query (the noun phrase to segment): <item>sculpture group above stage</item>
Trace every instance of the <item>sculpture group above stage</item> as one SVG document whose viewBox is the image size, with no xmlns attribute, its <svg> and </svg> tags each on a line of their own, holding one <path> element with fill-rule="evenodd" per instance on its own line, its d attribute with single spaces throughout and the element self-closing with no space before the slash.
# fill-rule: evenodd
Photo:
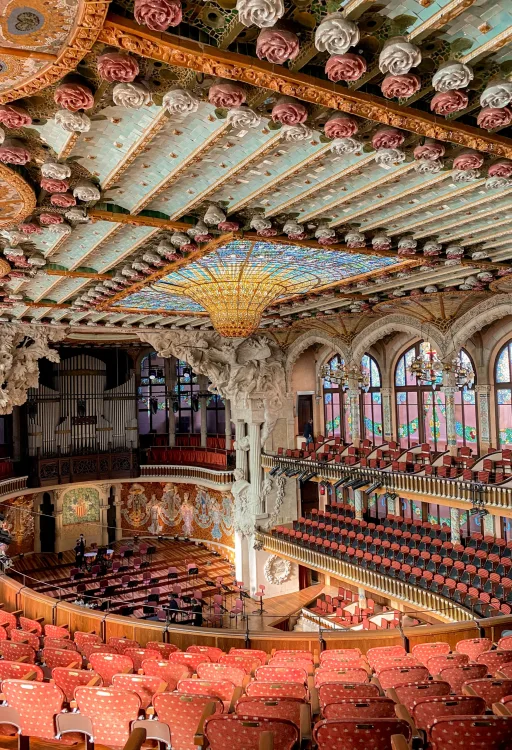
<svg viewBox="0 0 512 750">
<path fill-rule="evenodd" d="M 58 352 L 50 347 L 48 343 L 62 340 L 66 332 L 66 328 L 50 326 L 46 327 L 27 324 L 4 323 L 0 327 L 0 414 L 8 414 L 12 412 L 14 406 L 20 406 L 26 402 L 28 389 L 38 387 L 39 371 L 38 359 L 45 358 L 57 364 L 60 360 Z"/>
<path fill-rule="evenodd" d="M 245 339 L 226 339 L 215 332 L 187 331 L 169 331 L 139 332 L 139 338 L 152 345 L 159 356 L 166 357 L 174 356 L 186 362 L 196 373 L 207 376 L 212 384 L 209 389 L 230 400 L 235 418 L 243 419 L 250 407 L 251 398 L 261 402 L 263 409 L 264 423 L 262 429 L 261 440 L 263 444 L 272 431 L 282 408 L 286 391 L 286 383 L 283 353 L 278 346 L 266 337 L 260 335 Z"/>
</svg>

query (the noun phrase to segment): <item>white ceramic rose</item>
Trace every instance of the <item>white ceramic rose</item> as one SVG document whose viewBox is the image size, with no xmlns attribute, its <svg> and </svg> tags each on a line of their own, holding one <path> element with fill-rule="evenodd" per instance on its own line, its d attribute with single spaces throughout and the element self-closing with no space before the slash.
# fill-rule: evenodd
<svg viewBox="0 0 512 750">
<path fill-rule="evenodd" d="M 47 161 L 41 167 L 41 173 L 43 178 L 48 179 L 65 180 L 71 176 L 71 169 L 69 165 L 65 164 L 61 164 L 54 161 Z"/>
<path fill-rule="evenodd" d="M 197 111 L 199 106 L 199 99 L 187 90 L 180 88 L 173 88 L 166 93 L 163 98 L 163 105 L 170 114 L 183 116 Z"/>
<path fill-rule="evenodd" d="M 346 154 L 361 153 L 363 146 L 357 139 L 351 137 L 337 138 L 332 142 L 330 148 L 332 153 L 339 156 Z"/>
<path fill-rule="evenodd" d="M 135 82 L 131 83 L 127 82 L 123 82 L 115 85 L 112 96 L 115 105 L 132 109 L 139 109 L 152 103 L 152 97 L 148 88 L 143 84 Z"/>
<path fill-rule="evenodd" d="M 321 52 L 327 52 L 332 55 L 346 53 L 349 48 L 358 44 L 360 37 L 359 29 L 355 23 L 346 19 L 342 13 L 337 12 L 328 15 L 319 25 L 315 33 L 315 46 Z"/>
<path fill-rule="evenodd" d="M 281 130 L 282 137 L 284 141 L 294 142 L 306 140 L 313 136 L 313 131 L 308 126 L 303 123 L 299 123 L 295 125 L 284 125 Z"/>
<path fill-rule="evenodd" d="M 421 62 L 421 51 L 417 46 L 407 41 L 405 37 L 395 37 L 386 42 L 379 56 L 379 68 L 382 73 L 389 73 L 395 76 L 407 74 L 413 67 L 417 67 Z"/>
<path fill-rule="evenodd" d="M 512 101 L 512 82 L 504 80 L 496 81 L 488 85 L 480 97 L 480 103 L 482 107 L 501 108 L 508 106 Z"/>
<path fill-rule="evenodd" d="M 432 79 L 432 85 L 437 92 L 444 93 L 453 90 L 466 88 L 473 79 L 474 75 L 472 69 L 464 63 L 457 61 L 449 61 L 442 64 L 438 70 L 434 75 Z"/>
<path fill-rule="evenodd" d="M 375 154 L 375 161 L 381 168 L 388 169 L 405 161 L 406 157 L 405 152 L 395 148 L 383 149 L 379 149 Z"/>
<path fill-rule="evenodd" d="M 89 132 L 91 126 L 91 122 L 88 116 L 80 112 L 73 112 L 63 109 L 65 110 L 59 110 L 55 115 L 55 123 L 67 132 L 78 132 L 82 133 Z"/>
<path fill-rule="evenodd" d="M 79 200 L 86 202 L 99 200 L 100 196 L 100 190 L 92 182 L 85 180 L 80 180 L 75 187 L 73 191 L 73 196 Z"/>
<path fill-rule="evenodd" d="M 243 25 L 248 27 L 253 26 L 260 28 L 271 28 L 284 15 L 285 11 L 283 0 L 237 0 L 236 5 L 239 20 Z"/>
<path fill-rule="evenodd" d="M 227 117 L 227 121 L 230 126 L 237 130 L 244 130 L 258 127 L 261 122 L 261 116 L 248 107 L 241 106 L 228 110 Z"/>
</svg>

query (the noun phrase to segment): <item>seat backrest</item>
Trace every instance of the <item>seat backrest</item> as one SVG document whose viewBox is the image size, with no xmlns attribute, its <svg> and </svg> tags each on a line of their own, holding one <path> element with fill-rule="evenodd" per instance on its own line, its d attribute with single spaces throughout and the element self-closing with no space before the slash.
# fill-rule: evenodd
<svg viewBox="0 0 512 750">
<path fill-rule="evenodd" d="M 199 654 L 187 652 L 172 652 L 169 657 L 169 663 L 182 664 L 190 667 L 193 672 L 196 672 L 199 665 L 205 663 L 209 663 L 210 660 L 207 654 L 199 653 Z"/>
<path fill-rule="evenodd" d="M 142 664 L 142 668 L 143 674 L 148 675 L 157 676 L 167 683 L 169 691 L 176 689 L 177 684 L 179 680 L 187 678 L 191 675 L 191 671 L 187 666 L 178 664 L 172 664 L 166 661 L 146 660 Z"/>
<path fill-rule="evenodd" d="M 76 644 L 79 650 L 81 650 L 85 644 L 102 644 L 102 639 L 98 634 L 78 631 L 75 631 L 73 635 L 73 640 Z"/>
<path fill-rule="evenodd" d="M 82 665 L 82 660 L 81 655 L 76 652 L 65 650 L 50 648 L 44 648 L 42 652 L 43 660 L 46 666 L 50 669 L 57 667 L 70 667 L 72 664 L 74 669 L 81 669 Z"/>
<path fill-rule="evenodd" d="M 157 676 L 153 676 L 133 674 L 117 674 L 113 676 L 112 684 L 113 688 L 131 691 L 135 692 L 139 697 L 141 702 L 141 706 L 145 711 L 151 704 L 153 697 L 158 691 L 163 692 L 164 689 L 167 689 L 167 684 Z"/>
<path fill-rule="evenodd" d="M 182 694 L 191 695 L 201 695 L 216 698 L 222 701 L 226 710 L 228 709 L 235 690 L 235 686 L 230 680 L 207 680 L 187 678 L 178 682 L 177 691 Z"/>
<path fill-rule="evenodd" d="M 318 687 L 322 684 L 328 682 L 332 683 L 335 682 L 362 683 L 368 682 L 369 678 L 368 672 L 364 669 L 360 667 L 350 667 L 338 669 L 330 668 L 327 663 L 327 666 L 318 668 L 315 673 L 315 686 Z"/>
<path fill-rule="evenodd" d="M 212 750 L 225 750 L 227 737 L 229 739 L 229 743 L 233 750 L 258 750 L 260 738 L 263 732 L 271 732 L 273 736 L 273 744 L 274 750 L 291 750 L 299 739 L 299 730 L 295 724 L 284 719 L 266 718 L 261 718 L 255 721 L 250 718 L 233 714 L 221 715 L 215 714 L 208 719 L 205 724 L 205 735 Z"/>
<path fill-rule="evenodd" d="M 390 698 L 380 697 L 373 697 L 354 699 L 346 699 L 334 703 L 326 704 L 322 710 L 322 714 L 325 719 L 362 719 L 385 718 L 395 718 L 395 703 Z"/>
<path fill-rule="evenodd" d="M 465 684 L 474 690 L 476 694 L 484 699 L 489 709 L 493 708 L 491 704 L 500 702 L 503 697 L 512 694 L 512 679 L 485 679 L 470 680 Z"/>
<path fill-rule="evenodd" d="M 442 654 L 448 654 L 450 651 L 450 644 L 443 642 L 435 642 L 431 643 L 418 644 L 413 647 L 412 652 L 413 656 L 425 666 L 427 666 L 428 658 Z"/>
<path fill-rule="evenodd" d="M 68 629 L 64 627 L 50 624 L 45 624 L 44 629 L 44 636 L 49 637 L 63 639 L 70 639 L 70 633 Z"/>
<path fill-rule="evenodd" d="M 303 668 L 296 668 L 290 665 L 278 667 L 264 665 L 257 668 L 255 674 L 256 680 L 265 682 L 272 681 L 281 682 L 285 681 L 298 683 L 303 682 L 307 685 L 308 673 Z"/>
<path fill-rule="evenodd" d="M 70 669 L 62 667 L 55 667 L 52 672 L 52 678 L 57 686 L 61 689 L 64 694 L 66 701 L 69 702 L 74 699 L 74 693 L 76 687 L 85 686 L 96 677 L 99 681 L 96 686 L 102 686 L 102 681 L 100 676 L 92 670 L 74 669 Z"/>
<path fill-rule="evenodd" d="M 282 649 L 278 649 L 273 652 L 273 657 L 290 656 L 298 660 L 303 661 L 308 661 L 313 663 L 314 659 L 313 654 L 309 651 L 304 650 Z"/>
<path fill-rule="evenodd" d="M 69 639 L 63 639 L 48 637 L 44 637 L 44 648 L 51 648 L 72 651 L 78 652 L 78 647 L 74 642 Z"/>
<path fill-rule="evenodd" d="M 469 657 L 467 654 L 459 653 L 451 653 L 443 655 L 434 656 L 429 659 L 427 665 L 429 671 L 432 676 L 438 675 L 441 671 L 443 669 L 450 666 L 463 666 L 469 663 Z"/>
<path fill-rule="evenodd" d="M 291 698 L 256 698 L 248 696 L 243 696 L 237 701 L 235 711 L 238 716 L 243 716 L 261 718 L 272 718 L 285 719 L 294 723 L 300 730 L 301 722 L 301 708 L 304 704 L 304 701 Z"/>
<path fill-rule="evenodd" d="M 249 655 L 255 659 L 258 658 L 262 666 L 267 662 L 267 654 L 264 650 L 250 649 L 232 648 L 229 650 L 229 654 L 242 655 Z"/>
<path fill-rule="evenodd" d="M 117 652 L 122 654 L 129 648 L 140 648 L 140 644 L 135 640 L 122 637 L 112 637 L 114 636 L 108 638 L 107 645 L 111 646 L 116 649 Z M 129 576 L 129 580 L 132 580 Z"/>
<path fill-rule="evenodd" d="M 4 660 L 0 660 L 0 682 L 7 679 L 14 679 L 21 680 L 26 679 L 26 675 L 32 672 L 36 672 L 36 681 L 43 681 L 44 677 L 43 669 L 36 665 L 19 662 Z"/>
<path fill-rule="evenodd" d="M 379 681 L 383 689 L 395 688 L 400 685 L 415 682 L 426 682 L 429 678 L 429 672 L 427 668 L 422 666 L 416 667 L 407 667 L 403 668 L 397 667 L 393 667 L 382 670 L 379 674 Z"/>
<path fill-rule="evenodd" d="M 467 750 L 470 746 L 472 750 L 508 750 L 512 733 L 512 717 L 484 716 L 464 716 L 460 717 L 446 717 L 438 718 L 431 727 L 430 734 L 431 750 L 446 750 L 448 737 L 450 750 Z"/>
<path fill-rule="evenodd" d="M 505 636 L 500 639 L 498 643 L 498 650 L 512 650 L 512 636 Z M 490 645 L 489 648 L 490 650 Z"/>
<path fill-rule="evenodd" d="M 320 750 L 362 750 L 383 750 L 391 747 L 391 736 L 403 734 L 408 742 L 411 735 L 411 728 L 407 722 L 394 718 L 388 719 L 373 719 L 362 722 L 356 719 L 325 719 L 317 723 L 314 728 L 313 738 Z"/>
<path fill-rule="evenodd" d="M 104 685 L 108 686 L 112 684 L 112 679 L 114 674 L 123 673 L 127 673 L 133 670 L 133 664 L 132 659 L 122 654 L 113 654 L 93 653 L 90 657 L 90 662 L 93 668 L 102 678 Z"/>
<path fill-rule="evenodd" d="M 512 651 L 494 651 L 490 650 L 480 654 L 476 659 L 477 663 L 486 665 L 489 674 L 494 675 L 499 671 L 502 666 L 512 661 Z M 2 643 L 0 643 L 0 651 L 1 653 Z"/>
<path fill-rule="evenodd" d="M 100 653 L 109 654 L 113 655 L 119 653 L 113 646 L 109 646 L 105 644 L 101 643 L 84 643 L 81 649 L 84 656 L 88 659 L 90 659 L 90 656 L 94 653 Z"/>
<path fill-rule="evenodd" d="M 221 649 L 217 647 L 196 645 L 192 645 L 187 648 L 187 652 L 189 653 L 206 654 L 209 658 L 212 663 L 218 663 L 220 658 L 224 653 Z"/>
<path fill-rule="evenodd" d="M 339 659 L 346 661 L 359 661 L 361 657 L 361 652 L 359 648 L 350 648 L 346 649 L 330 649 L 320 653 L 320 664 L 327 667 L 327 663 L 333 660 L 335 661 Z"/>
<path fill-rule="evenodd" d="M 132 659 L 134 671 L 138 671 L 141 667 L 143 661 L 151 659 L 156 660 L 161 658 L 160 652 L 157 650 L 146 648 L 129 648 L 124 651 L 124 655 Z"/>
<path fill-rule="evenodd" d="M 480 654 L 491 649 L 492 643 L 491 639 L 487 638 L 477 638 L 473 639 L 463 639 L 456 644 L 456 651 L 459 653 L 467 654 L 470 660 L 471 661 L 475 661 Z M 512 639 L 511 641 L 511 648 L 512 646 Z"/>
<path fill-rule="evenodd" d="M 227 680 L 237 687 L 242 687 L 246 675 L 244 671 L 238 667 L 221 664 L 203 663 L 198 666 L 197 672 L 199 679 L 204 680 L 216 681 L 219 680 Z"/>
<path fill-rule="evenodd" d="M 432 696 L 419 699 L 412 709 L 412 718 L 417 728 L 427 731 L 437 718 L 448 716 L 473 715 L 480 715 L 485 713 L 486 707 L 485 701 L 481 697 L 461 695 L 456 696 Z"/>
<path fill-rule="evenodd" d="M 395 646 L 377 647 L 369 649 L 366 655 L 369 663 L 373 669 L 377 663 L 386 662 L 389 657 L 404 656 L 406 655 L 406 650 L 401 646 L 397 645 Z"/>
<path fill-rule="evenodd" d="M 21 735 L 51 740 L 55 739 L 55 727 L 54 716 L 61 711 L 64 701 L 64 694 L 55 684 L 32 681 L 28 682 L 22 680 L 8 679 L 3 682 L 2 688 L 9 706 L 17 710 L 20 718 Z"/>
<path fill-rule="evenodd" d="M 222 701 L 203 696 L 166 692 L 155 695 L 154 700 L 154 705 L 159 720 L 169 725 L 171 733 L 173 750 L 196 750 L 194 738 L 199 722 L 208 703 L 215 703 L 216 711 L 221 713 L 223 709 Z"/>
<path fill-rule="evenodd" d="M 27 631 L 15 629 L 11 629 L 9 633 L 10 637 L 13 642 L 20 643 L 24 643 L 28 645 L 36 651 L 40 649 L 40 640 L 39 636 L 33 633 L 30 633 Z"/>
<path fill-rule="evenodd" d="M 467 665 L 461 666 L 446 667 L 440 671 L 439 677 L 450 684 L 451 692 L 457 695 L 461 695 L 463 685 L 466 681 L 484 678 L 487 673 L 487 669 L 486 665 L 482 665 L 471 663 Z"/>
<path fill-rule="evenodd" d="M 227 654 L 222 653 L 218 660 L 219 664 L 235 667 L 244 671 L 245 674 L 251 674 L 251 672 L 261 666 L 260 659 L 257 657 L 253 657 L 249 655 Z"/>
<path fill-rule="evenodd" d="M 173 644 L 170 644 L 153 641 L 146 642 L 146 648 L 149 649 L 154 650 L 159 652 L 159 659 L 168 659 L 170 654 L 179 650 L 178 647 Z"/>
<path fill-rule="evenodd" d="M 123 747 L 129 736 L 131 722 L 137 719 L 141 703 L 139 696 L 133 691 L 107 687 L 79 687 L 74 690 L 79 712 L 89 717 L 92 723 L 95 744 L 100 744 L 116 748 Z"/>
<path fill-rule="evenodd" d="M 446 696 L 450 694 L 450 686 L 449 681 L 434 681 L 419 683 L 410 683 L 397 686 L 395 689 L 399 702 L 405 706 L 410 713 L 414 704 L 419 700 L 426 697 L 437 696 Z"/>
<path fill-rule="evenodd" d="M 10 641 L 0 641 L 0 654 L 4 660 L 19 661 L 20 658 L 27 657 L 27 663 L 35 664 L 35 652 L 33 648 L 27 644 L 23 643 L 18 643 Z"/>
<path fill-rule="evenodd" d="M 301 700 L 307 699 L 308 695 L 308 690 L 303 683 L 281 682 L 274 682 L 252 681 L 246 687 L 246 696 L 257 698 L 258 697 L 271 699 L 280 697 L 285 698 L 295 698 Z"/>
<path fill-rule="evenodd" d="M 379 689 L 377 685 L 368 683 L 367 684 L 355 683 L 324 683 L 318 687 L 318 694 L 319 702 L 321 707 L 331 703 L 335 703 L 345 699 L 375 697 L 379 695 Z"/>
<path fill-rule="evenodd" d="M 41 636 L 43 632 L 42 624 L 36 620 L 31 619 L 24 616 L 20 616 L 19 620 L 20 626 L 23 630 L 27 630 Z"/>
</svg>

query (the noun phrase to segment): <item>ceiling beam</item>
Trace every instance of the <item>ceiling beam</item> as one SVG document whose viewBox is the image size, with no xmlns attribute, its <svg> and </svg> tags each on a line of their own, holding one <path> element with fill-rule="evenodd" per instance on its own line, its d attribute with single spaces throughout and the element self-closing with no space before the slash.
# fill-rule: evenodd
<svg viewBox="0 0 512 750">
<path fill-rule="evenodd" d="M 245 56 L 223 50 L 170 34 L 149 31 L 128 19 L 109 14 L 97 41 L 175 66 L 190 69 L 206 74 L 239 81 L 284 95 L 289 95 L 311 103 L 350 113 L 390 126 L 395 126 L 422 136 L 426 136 L 512 159 L 512 140 L 508 138 L 457 122 L 448 121 L 428 113 L 387 101 L 380 97 L 339 87 L 329 81 L 325 81 Z"/>
</svg>

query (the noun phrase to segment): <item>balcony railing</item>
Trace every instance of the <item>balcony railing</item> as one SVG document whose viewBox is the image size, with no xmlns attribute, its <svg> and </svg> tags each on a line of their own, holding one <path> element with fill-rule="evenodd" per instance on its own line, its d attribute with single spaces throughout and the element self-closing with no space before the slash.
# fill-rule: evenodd
<svg viewBox="0 0 512 750">
<path fill-rule="evenodd" d="M 22 477 L 16 477 L 7 479 L 0 481 L 0 496 L 7 495 L 16 492 L 21 492 L 27 489 L 27 482 L 28 476 Z"/>
<path fill-rule="evenodd" d="M 366 479 L 371 483 L 378 481 L 384 486 L 397 492 L 403 491 L 423 495 L 429 495 L 438 499 L 457 500 L 472 502 L 478 486 L 479 497 L 487 505 L 502 508 L 512 508 L 512 487 L 505 487 L 486 484 L 476 484 L 472 482 L 454 479 L 384 471 L 372 468 L 331 464 L 315 461 L 290 458 L 265 454 L 262 459 L 262 466 L 267 469 L 278 467 L 314 472 L 323 479 L 336 481 L 344 476 L 352 475 Z"/>
<path fill-rule="evenodd" d="M 135 451 L 129 450 L 121 450 L 110 452 L 91 452 L 80 455 L 60 455 L 46 458 L 36 457 L 31 460 L 31 473 L 30 480 L 32 486 L 42 486 L 83 481 L 91 481 L 97 479 L 110 479 L 135 477 L 139 476 L 137 455 Z"/>
<path fill-rule="evenodd" d="M 299 564 L 330 575 L 338 579 L 363 587 L 367 590 L 427 611 L 435 617 L 447 622 L 459 622 L 466 621 L 472 616 L 470 610 L 443 596 L 377 572 L 313 550 L 301 547 L 263 532 L 256 532 L 255 537 L 256 541 L 262 544 L 266 551 L 288 559 Z"/>
<path fill-rule="evenodd" d="M 185 479 L 190 479 L 210 482 L 214 484 L 229 487 L 234 480 L 233 472 L 229 470 L 221 470 L 219 471 L 199 466 L 173 465 L 142 465 L 140 468 L 140 476 L 145 477 Z"/>
</svg>

